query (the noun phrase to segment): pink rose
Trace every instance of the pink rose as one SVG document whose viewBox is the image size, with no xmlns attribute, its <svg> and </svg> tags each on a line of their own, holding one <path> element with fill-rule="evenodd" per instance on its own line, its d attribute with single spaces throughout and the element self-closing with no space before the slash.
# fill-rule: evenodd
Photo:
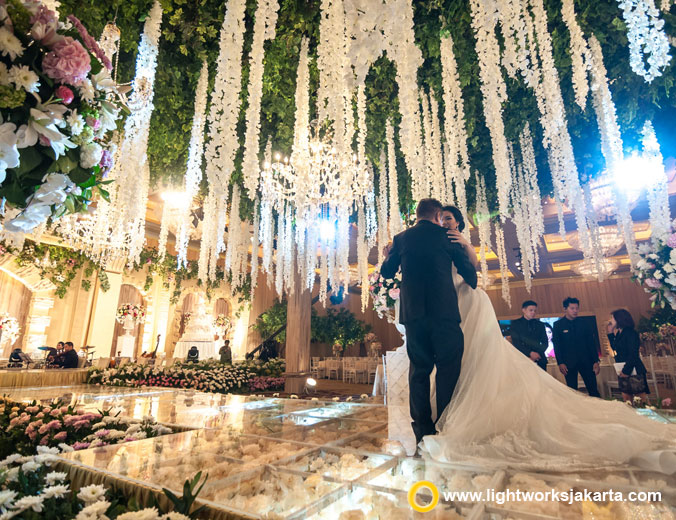
<svg viewBox="0 0 676 520">
<path fill-rule="evenodd" d="M 399 299 L 400 293 L 400 289 L 396 288 L 392 288 L 394 289 L 390 289 L 388 293 L 391 298 L 395 300 Z"/>
<path fill-rule="evenodd" d="M 56 408 L 57 409 L 52 410 L 49 415 L 53 417 L 57 417 L 58 416 L 62 413 L 60 409 Z"/>
<path fill-rule="evenodd" d="M 74 99 L 74 95 L 71 89 L 67 87 L 62 85 L 63 86 L 58 87 L 55 92 L 57 97 L 61 98 L 64 104 L 67 105 L 71 103 Z"/>
<path fill-rule="evenodd" d="M 54 439 L 58 441 L 64 441 L 67 437 L 67 433 L 66 431 L 62 431 L 54 435 Z"/>
<path fill-rule="evenodd" d="M 661 287 L 662 285 L 660 281 L 654 278 L 650 278 L 645 280 L 645 282 L 648 287 L 656 289 Z"/>
<path fill-rule="evenodd" d="M 88 125 L 95 131 L 100 129 L 101 125 L 101 124 L 100 120 L 92 117 L 87 117 L 86 120 L 87 125 Z"/>
<path fill-rule="evenodd" d="M 47 444 L 49 439 L 49 435 L 45 435 L 40 441 L 39 444 L 44 446 L 45 445 Z"/>
<path fill-rule="evenodd" d="M 668 238 L 666 243 L 667 243 L 668 246 L 672 248 L 676 248 L 676 233 L 672 233 Z"/>
<path fill-rule="evenodd" d="M 662 406 L 665 407 L 670 407 L 672 403 L 672 401 L 670 398 L 666 398 L 662 400 Z"/>
<path fill-rule="evenodd" d="M 82 46 L 79 42 L 70 37 L 66 37 L 61 41 L 57 42 L 49 53 L 43 59 L 42 66 L 45 73 L 51 78 L 60 83 L 66 83 L 77 86 L 83 82 L 86 78 L 91 69 L 90 55 Z"/>
</svg>

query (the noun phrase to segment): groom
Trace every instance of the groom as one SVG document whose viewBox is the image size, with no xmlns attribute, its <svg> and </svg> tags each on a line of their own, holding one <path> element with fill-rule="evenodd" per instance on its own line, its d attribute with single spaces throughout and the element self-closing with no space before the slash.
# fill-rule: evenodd
<svg viewBox="0 0 676 520">
<path fill-rule="evenodd" d="M 424 436 L 437 433 L 432 419 L 430 397 L 430 374 L 436 365 L 436 385 L 437 419 L 450 401 L 459 377 L 464 346 L 457 297 L 452 276 L 452 264 L 456 266 L 458 272 L 473 289 L 477 286 L 477 273 L 462 246 L 449 240 L 442 225 L 442 204 L 435 199 L 427 198 L 418 203 L 416 214 L 417 220 L 416 225 L 394 237 L 393 244 L 385 249 L 387 257 L 381 267 L 381 275 L 387 279 L 393 278 L 401 266 L 402 274 L 400 301 L 400 323 L 406 327 L 407 351 L 410 360 L 409 379 L 409 400 L 413 428 L 418 444 Z"/>
</svg>

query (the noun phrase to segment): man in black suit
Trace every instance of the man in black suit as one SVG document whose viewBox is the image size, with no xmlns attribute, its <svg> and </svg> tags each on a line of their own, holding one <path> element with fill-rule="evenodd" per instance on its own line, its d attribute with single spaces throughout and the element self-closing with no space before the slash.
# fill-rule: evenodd
<svg viewBox="0 0 676 520">
<path fill-rule="evenodd" d="M 536 363 L 544 370 L 546 370 L 547 362 L 545 352 L 548 346 L 548 341 L 544 323 L 535 318 L 537 310 L 537 302 L 530 300 L 526 300 L 522 305 L 522 309 L 523 317 L 512 321 L 510 325 L 510 333 L 513 345 L 526 356 Z"/>
<path fill-rule="evenodd" d="M 562 301 L 565 313 L 564 317 L 555 322 L 553 329 L 553 338 L 555 354 L 560 371 L 564 375 L 567 385 L 576 391 L 578 387 L 578 373 L 581 375 L 589 395 L 593 397 L 600 397 L 596 378 L 600 370 L 598 352 L 593 340 L 594 334 L 590 327 L 578 318 L 579 306 L 579 299 L 569 297 Z"/>
<path fill-rule="evenodd" d="M 64 351 L 57 359 L 55 364 L 63 368 L 77 368 L 78 366 L 79 358 L 74 348 L 74 344 L 70 341 L 65 343 L 64 347 Z"/>
<path fill-rule="evenodd" d="M 436 433 L 435 425 L 432 419 L 430 397 L 430 374 L 436 365 L 436 385 L 437 419 L 450 401 L 460 373 L 464 342 L 456 293 L 452 277 L 452 267 L 454 263 L 459 274 L 474 289 L 477 284 L 477 274 L 462 245 L 450 241 L 441 225 L 442 204 L 434 199 L 422 199 L 418 204 L 416 213 L 417 221 L 416 225 L 394 237 L 392 246 L 385 249 L 387 257 L 381 267 L 381 275 L 388 279 L 393 278 L 401 266 L 402 277 L 400 297 L 400 323 L 406 327 L 407 352 L 410 360 L 409 379 L 409 398 L 413 429 L 418 443 L 424 436 Z"/>
</svg>

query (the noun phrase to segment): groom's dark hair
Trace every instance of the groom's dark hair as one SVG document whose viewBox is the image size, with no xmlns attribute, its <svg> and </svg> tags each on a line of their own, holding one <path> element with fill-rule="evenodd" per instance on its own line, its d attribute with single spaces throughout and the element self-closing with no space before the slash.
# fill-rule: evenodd
<svg viewBox="0 0 676 520">
<path fill-rule="evenodd" d="M 431 198 L 424 198 L 419 201 L 416 210 L 416 217 L 419 219 L 433 219 L 438 212 L 442 211 L 442 205 L 437 199 Z"/>
<path fill-rule="evenodd" d="M 566 309 L 567 309 L 570 304 L 575 304 L 579 305 L 580 303 L 579 299 L 572 297 L 567 297 L 563 302 L 563 308 Z"/>
<path fill-rule="evenodd" d="M 526 300 L 528 301 L 524 301 L 522 305 L 522 309 L 527 308 L 525 307 L 533 306 L 537 307 L 537 303 L 535 301 L 531 300 Z"/>
</svg>

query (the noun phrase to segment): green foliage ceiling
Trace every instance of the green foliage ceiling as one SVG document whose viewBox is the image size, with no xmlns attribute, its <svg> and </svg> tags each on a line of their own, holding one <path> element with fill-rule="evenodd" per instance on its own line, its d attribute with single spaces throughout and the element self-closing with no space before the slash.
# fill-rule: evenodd
<svg viewBox="0 0 676 520">
<path fill-rule="evenodd" d="M 184 174 L 192 120 L 195 90 L 202 60 L 208 59 L 213 82 L 219 34 L 227 2 L 220 0 L 160 0 L 165 10 L 155 89 L 155 108 L 151 123 L 149 153 L 153 182 L 180 183 Z M 652 119 L 665 156 L 676 156 L 676 138 L 672 129 L 676 114 L 676 97 L 674 93 L 674 59 L 661 77 L 648 84 L 630 69 L 626 29 L 616 0 L 575 0 L 577 19 L 586 35 L 595 34 L 601 44 L 626 148 L 636 147 L 638 133 L 646 119 Z M 485 175 L 490 189 L 494 177 L 490 138 L 484 121 L 476 56 L 468 0 L 416 0 L 414 4 L 416 39 L 426 61 L 419 71 L 419 83 L 427 89 L 433 88 L 441 103 L 440 33 L 447 30 L 452 35 L 464 97 L 471 166 Z M 317 50 L 320 0 L 281 0 L 276 39 L 266 44 L 261 124 L 261 148 L 271 136 L 274 149 L 289 152 L 293 137 L 295 80 L 301 36 L 311 37 L 311 53 Z M 568 32 L 560 14 L 561 0 L 544 0 L 549 16 L 549 28 L 553 38 L 555 63 L 558 69 L 579 171 L 591 175 L 603 168 L 598 131 L 590 101 L 584 113 L 575 103 L 571 80 Z M 99 35 L 107 22 L 115 18 L 122 34 L 118 82 L 129 82 L 133 78 L 136 50 L 145 17 L 153 0 L 61 0 L 61 16 L 72 12 L 82 20 L 92 34 Z M 387 117 L 399 121 L 395 67 L 388 59 L 382 57 L 372 67 L 366 83 L 368 136 L 367 154 L 377 167 Z M 525 123 L 529 120 L 536 142 L 540 140 L 539 115 L 534 96 L 523 84 L 507 78 L 509 97 L 504 114 L 506 137 L 513 142 Z M 242 95 L 243 102 L 239 130 L 243 142 L 248 60 L 256 1 L 248 0 Z M 537 144 L 536 151 L 543 193 L 549 192 L 551 183 L 544 150 Z M 409 183 L 400 152 L 398 169 L 402 206 L 410 202 Z M 662 13 L 668 35 L 676 37 L 676 7 L 672 6 L 670 13 Z M 311 71 L 311 88 L 316 88 L 318 75 L 314 62 Z M 473 200 L 473 188 L 469 186 L 468 200 Z M 238 172 L 233 179 L 242 182 Z"/>
</svg>

